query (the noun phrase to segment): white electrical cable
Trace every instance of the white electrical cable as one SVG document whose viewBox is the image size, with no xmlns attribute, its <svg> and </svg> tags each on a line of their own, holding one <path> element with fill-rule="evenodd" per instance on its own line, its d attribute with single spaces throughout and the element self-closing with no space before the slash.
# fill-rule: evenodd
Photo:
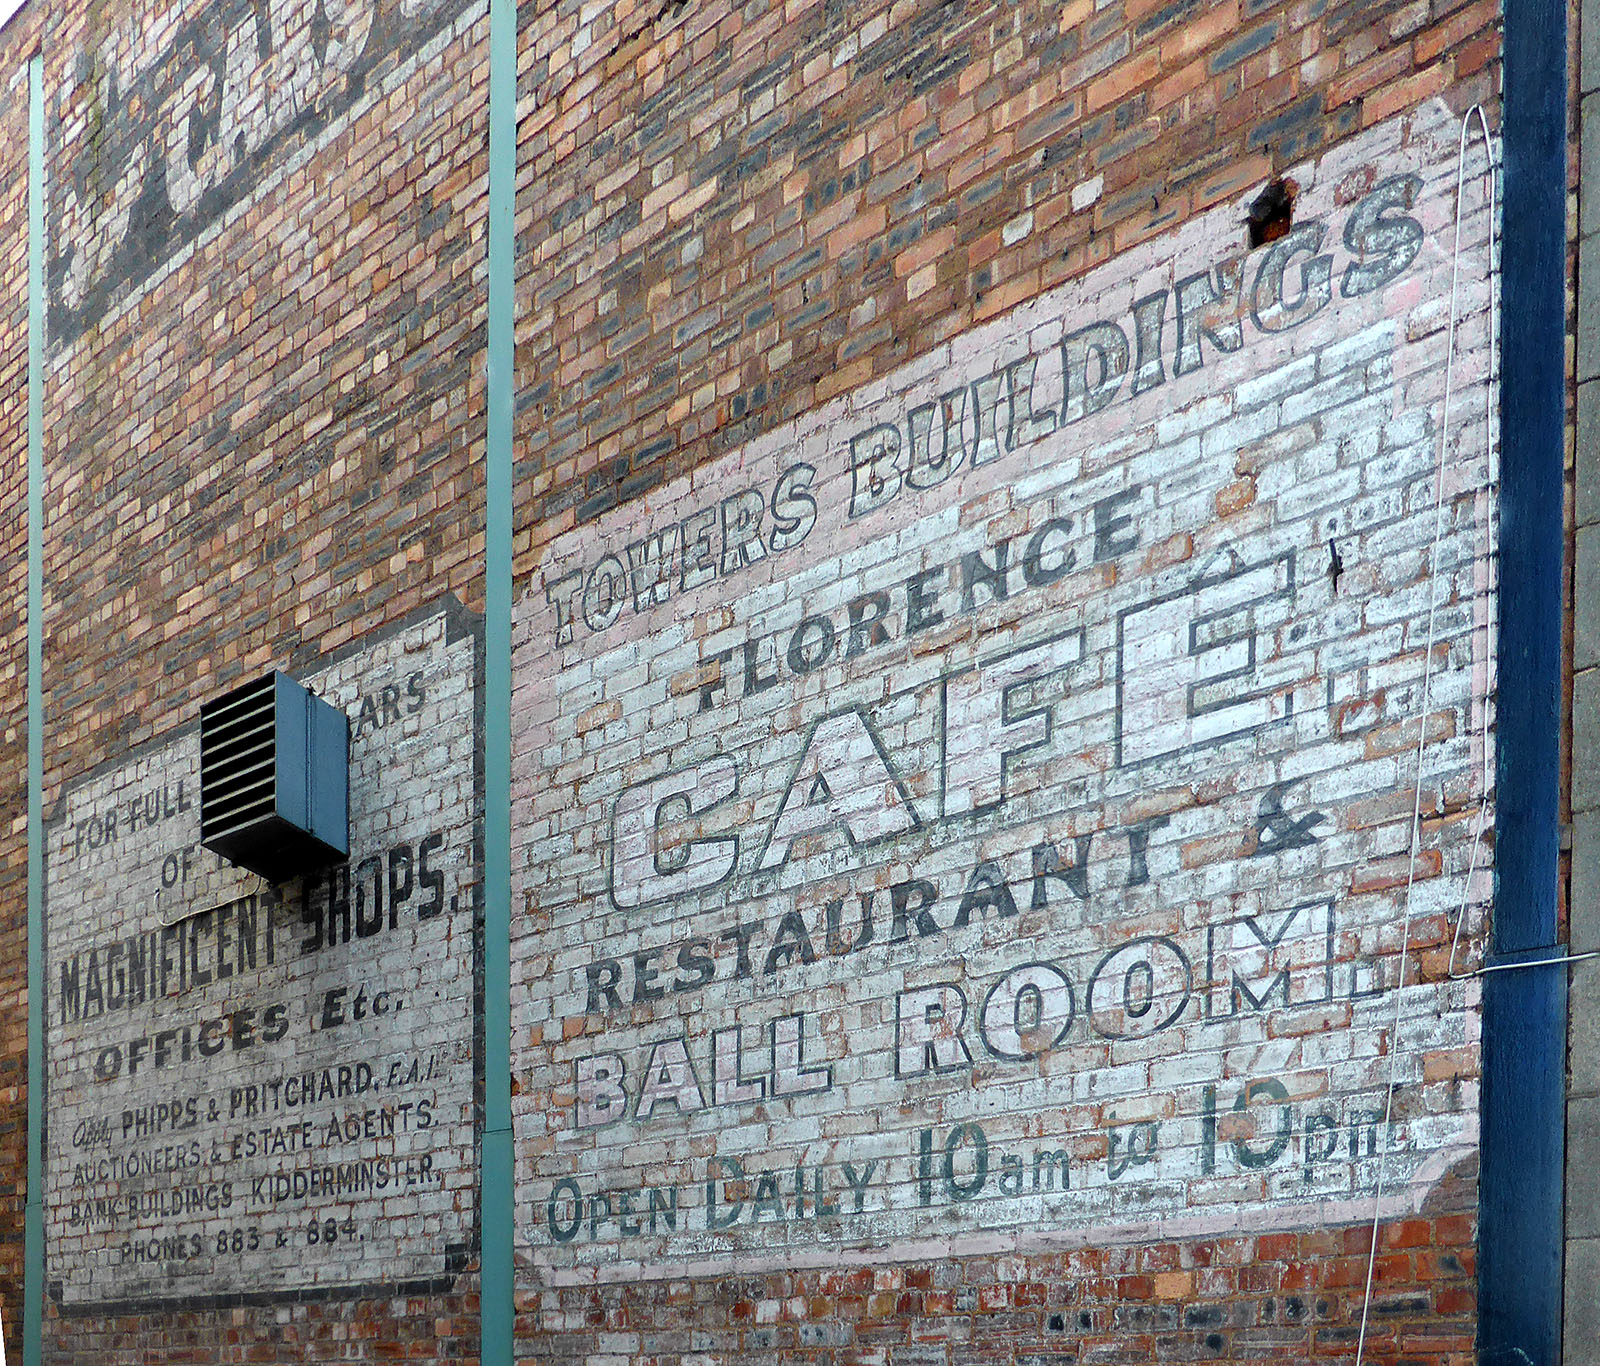
<svg viewBox="0 0 1600 1366">
<path fill-rule="evenodd" d="M 1535 966 L 1531 963 L 1478 968 L 1457 973 L 1455 962 L 1487 821 L 1490 785 L 1488 720 L 1489 700 L 1493 695 L 1496 660 L 1493 647 L 1497 585 L 1491 581 L 1487 598 L 1487 623 L 1486 675 L 1480 734 L 1482 769 L 1473 841 L 1447 965 L 1447 978 L 1461 980 L 1513 966 Z M 1491 142 L 1481 105 L 1474 105 L 1463 119 L 1458 165 L 1457 235 L 1459 239 L 1460 197 L 1462 192 L 1466 144 L 1470 122 L 1475 114 L 1482 132 L 1486 162 L 1485 176 L 1489 192 L 1488 275 L 1490 287 L 1489 308 L 1489 369 L 1485 385 L 1485 414 L 1487 487 L 1496 487 L 1493 432 L 1493 382 L 1496 372 L 1497 325 L 1495 285 L 1496 252 L 1494 214 L 1496 202 L 1496 176 Z M 1455 273 L 1460 259 L 1453 263 L 1451 311 L 1452 351 L 1455 320 Z M 1446 420 L 1448 419 L 1449 387 L 1447 362 Z M 1494 557 L 1491 553 L 1488 560 L 1493 574 Z"/>
<path fill-rule="evenodd" d="M 1425 576 L 1430 591 L 1416 761 L 1408 870 L 1403 905 L 1402 931 L 1393 1020 L 1389 1041 L 1389 1065 L 1379 1149 L 1369 1251 L 1355 1366 L 1363 1366 L 1382 1216 L 1382 1204 L 1399 1055 L 1399 1041 L 1412 916 L 1412 898 L 1420 849 L 1423 774 L 1436 632 L 1438 559 L 1443 530 L 1445 465 L 1453 391 L 1461 233 L 1469 130 L 1476 115 L 1485 151 L 1488 194 L 1489 369 L 1484 382 L 1488 488 L 1494 488 L 1492 398 L 1495 375 L 1495 236 L 1496 176 L 1492 143 L 1482 105 L 1474 105 L 1462 119 L 1459 141 L 1445 385 L 1436 470 L 1434 527 Z M 1482 767 L 1478 817 L 1456 934 L 1463 920 L 1487 818 L 1489 783 L 1488 716 L 1493 687 L 1494 582 L 1489 583 L 1488 645 L 1481 733 Z"/>
<path fill-rule="evenodd" d="M 1473 842 L 1461 898 L 1457 911 L 1446 975 L 1452 981 L 1468 980 L 1495 972 L 1573 963 L 1600 957 L 1599 951 L 1501 963 L 1457 971 L 1456 960 L 1487 821 L 1489 784 L 1488 699 L 1493 695 L 1495 658 L 1492 648 L 1496 599 L 1492 582 L 1487 597 L 1486 631 L 1491 647 L 1487 652 L 1485 692 L 1479 733 L 1482 770 Z M 1492 229 L 1495 188 L 1495 178 L 1490 139 L 1481 106 L 1474 106 L 1463 119 L 1461 157 L 1458 163 L 1458 209 L 1456 231 L 1459 239 L 1459 204 L 1468 124 L 1476 113 L 1482 133 L 1487 164 L 1486 176 L 1490 193 L 1491 229 L 1487 246 L 1490 289 L 1489 378 L 1495 375 L 1497 335 L 1493 282 L 1495 278 L 1495 241 Z M 1485 432 L 1493 432 L 1492 387 L 1485 384 Z M 1486 485 L 1493 489 L 1496 481 L 1493 467 L 1494 443 L 1489 440 L 1487 454 L 1490 463 Z M 1451 328 L 1455 323 L 1455 279 L 1452 275 Z M 1447 396 L 1445 412 L 1448 420 L 1449 400 Z M 1447 361 L 1447 395 L 1449 387 Z"/>
</svg>

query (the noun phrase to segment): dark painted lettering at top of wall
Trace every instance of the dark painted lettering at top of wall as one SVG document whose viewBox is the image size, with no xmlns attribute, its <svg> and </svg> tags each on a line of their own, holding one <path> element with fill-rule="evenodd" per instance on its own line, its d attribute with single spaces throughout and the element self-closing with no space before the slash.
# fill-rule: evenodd
<svg viewBox="0 0 1600 1366">
<path fill-rule="evenodd" d="M 48 286 L 52 339 L 69 342 L 232 206 L 252 196 L 287 150 L 332 128 L 360 98 L 377 68 L 402 62 L 465 7 L 466 0 L 322 0 L 315 5 L 286 0 L 205 0 L 187 5 L 176 25 L 153 34 L 114 27 L 96 48 L 79 50 L 74 81 L 57 94 L 57 128 L 77 121 L 86 131 L 63 151 L 65 163 L 51 178 Z"/>
</svg>

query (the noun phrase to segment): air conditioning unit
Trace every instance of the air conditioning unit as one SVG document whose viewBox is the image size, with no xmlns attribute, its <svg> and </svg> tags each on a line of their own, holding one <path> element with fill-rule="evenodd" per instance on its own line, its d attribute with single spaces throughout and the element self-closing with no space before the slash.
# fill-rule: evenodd
<svg viewBox="0 0 1600 1366">
<path fill-rule="evenodd" d="M 277 884 L 348 858 L 348 790 L 349 722 L 344 713 L 281 672 L 273 671 L 201 706 L 201 843 L 225 859 Z"/>
</svg>

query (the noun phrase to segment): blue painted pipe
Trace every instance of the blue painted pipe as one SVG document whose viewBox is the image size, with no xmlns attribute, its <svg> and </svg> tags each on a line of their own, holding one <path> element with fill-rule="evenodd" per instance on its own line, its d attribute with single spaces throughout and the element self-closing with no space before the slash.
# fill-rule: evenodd
<svg viewBox="0 0 1600 1366">
<path fill-rule="evenodd" d="M 1556 944 L 1559 841 L 1565 360 L 1566 14 L 1561 0 L 1506 0 L 1503 64 L 1504 221 L 1502 275 L 1499 699 L 1497 708 L 1496 885 L 1492 954 L 1496 960 L 1528 950 L 1561 951 Z M 1550 966 L 1487 975 L 1484 984 L 1479 1273 L 1479 1360 L 1554 1366 L 1560 1360 L 1565 1100 L 1566 969 Z"/>
</svg>

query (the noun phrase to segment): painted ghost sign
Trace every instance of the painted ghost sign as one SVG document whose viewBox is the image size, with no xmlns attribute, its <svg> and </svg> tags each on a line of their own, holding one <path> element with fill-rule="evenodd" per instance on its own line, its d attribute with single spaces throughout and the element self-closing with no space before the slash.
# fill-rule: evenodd
<svg viewBox="0 0 1600 1366">
<path fill-rule="evenodd" d="M 1431 592 L 1439 595 L 1428 782 L 1459 803 L 1471 789 L 1485 556 L 1483 444 L 1454 448 L 1439 575 L 1427 571 L 1444 346 L 1454 135 L 1444 118 L 1376 130 L 1296 175 L 1307 188 L 1293 232 L 1246 256 L 1229 206 L 1143 246 L 550 546 L 517 620 L 517 827 L 521 836 L 519 1218 L 527 1253 L 554 1278 L 648 1275 L 1143 1237 L 1154 1218 L 1173 1234 L 1290 1226 L 1371 1209 L 1381 1166 L 1388 1209 L 1411 1208 L 1476 1143 L 1473 1095 L 1425 1064 L 1475 1040 L 1471 989 L 1443 983 L 1406 988 L 1393 1112 L 1385 1119 L 1411 776 Z M 1460 890 L 1463 835 L 1444 820 L 1421 861 L 1431 905 Z"/>
<path fill-rule="evenodd" d="M 66 1306 L 333 1290 L 360 1283 L 419 1284 L 452 1271 L 473 1236 L 474 973 L 475 635 L 456 610 L 422 619 L 312 675 L 306 681 L 350 714 L 352 855 L 348 864 L 275 888 L 200 848 L 197 728 L 67 791 L 51 829 L 47 879 L 48 1140 L 46 1201 L 48 1269 L 52 1292 Z"/>
<path fill-rule="evenodd" d="M 51 337 L 69 340 L 233 207 L 257 194 L 276 160 L 294 148 L 318 144 L 341 126 L 374 77 L 389 78 L 468 6 L 463 0 L 190 0 L 171 23 L 141 27 L 129 21 L 104 30 L 80 56 L 78 80 L 63 93 L 62 126 L 81 128 L 83 135 L 64 149 L 66 164 L 52 182 L 50 241 L 61 245 L 48 264 Z"/>
</svg>

